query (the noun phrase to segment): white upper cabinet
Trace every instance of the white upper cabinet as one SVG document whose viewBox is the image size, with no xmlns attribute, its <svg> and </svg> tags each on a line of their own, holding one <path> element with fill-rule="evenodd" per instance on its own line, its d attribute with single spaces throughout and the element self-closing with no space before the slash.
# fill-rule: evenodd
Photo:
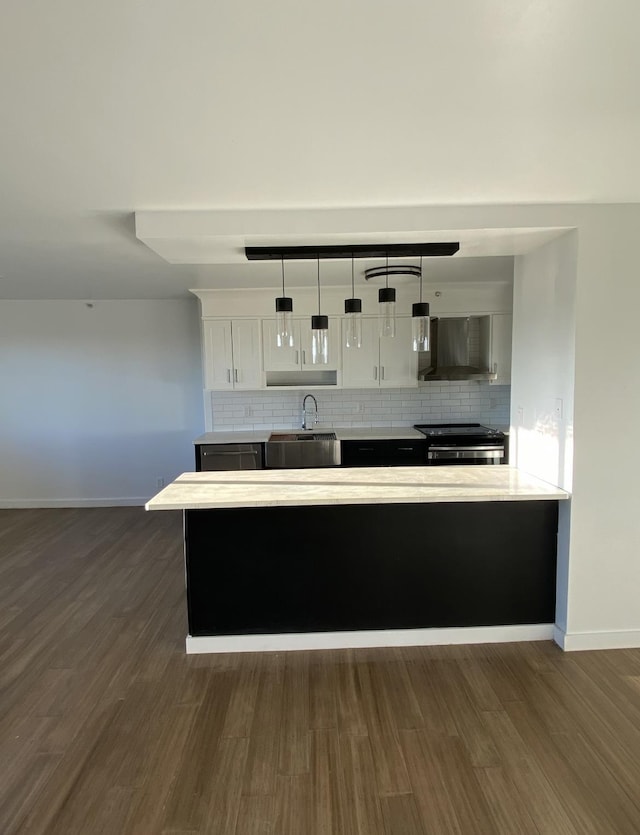
<svg viewBox="0 0 640 835">
<path fill-rule="evenodd" d="M 223 320 L 219 321 L 203 321 L 204 362 L 204 376 L 205 388 L 214 390 L 227 389 L 233 389 L 233 360 L 231 326 L 231 320 Z"/>
<path fill-rule="evenodd" d="M 494 385 L 509 385 L 511 381 L 512 347 L 512 314 L 492 314 L 491 319 L 491 370 L 498 376 L 490 382 Z"/>
<path fill-rule="evenodd" d="M 263 387 L 262 362 L 262 350 L 259 320 L 213 320 L 203 322 L 204 352 L 204 368 L 205 388 L 215 390 L 236 389 L 255 390 Z"/>
<path fill-rule="evenodd" d="M 307 370 L 314 370 L 337 371 L 340 367 L 340 321 L 334 318 L 329 317 L 329 362 L 325 365 L 316 365 L 312 364 L 311 343 L 311 317 L 293 319 L 294 348 L 276 347 L 276 320 L 263 320 L 263 338 L 264 368 L 265 372 L 278 372 Z"/>
<path fill-rule="evenodd" d="M 345 388 L 373 388 L 379 386 L 379 326 L 378 319 L 368 318 L 362 318 L 362 344 L 360 348 L 344 348 L 345 342 L 347 321 L 342 319 L 342 383 Z"/>
<path fill-rule="evenodd" d="M 264 366 L 265 371 L 296 371 L 300 369 L 301 358 L 300 351 L 300 327 L 297 321 L 293 322 L 294 345 L 292 348 L 286 347 L 277 347 L 276 340 L 276 319 L 264 319 L 263 324 L 263 344 Z"/>
<path fill-rule="evenodd" d="M 418 355 L 411 349 L 411 317 L 396 317 L 396 336 L 392 338 L 379 337 L 379 319 L 373 318 L 362 318 L 362 348 L 342 348 L 342 383 L 344 388 L 409 387 L 417 386 Z"/>
<path fill-rule="evenodd" d="M 311 339 L 312 335 L 311 326 L 311 317 L 299 320 L 301 353 L 301 365 L 303 369 L 321 369 L 326 371 L 339 370 L 341 366 L 341 359 L 340 355 L 341 347 L 340 320 L 332 317 L 329 318 L 328 341 L 328 361 L 326 365 L 314 365 L 312 362 Z"/>
<path fill-rule="evenodd" d="M 396 317 L 396 334 L 394 338 L 380 337 L 380 369 L 379 378 L 381 387 L 417 387 L 418 353 L 412 350 L 412 325 L 410 317 Z"/>
</svg>

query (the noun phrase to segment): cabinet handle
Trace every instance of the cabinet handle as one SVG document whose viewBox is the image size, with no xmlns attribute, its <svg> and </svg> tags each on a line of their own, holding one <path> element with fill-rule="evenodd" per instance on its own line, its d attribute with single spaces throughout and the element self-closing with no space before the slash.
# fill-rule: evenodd
<svg viewBox="0 0 640 835">
<path fill-rule="evenodd" d="M 357 452 L 374 452 L 374 449 L 372 448 L 358 448 Z"/>
<path fill-rule="evenodd" d="M 295 364 L 298 365 L 299 363 L 299 352 L 297 349 L 295 352 Z"/>
<path fill-rule="evenodd" d="M 231 370 L 229 369 L 227 369 L 227 382 L 230 383 L 231 383 Z"/>
<path fill-rule="evenodd" d="M 304 364 L 306 364 L 307 363 L 306 358 L 306 350 L 303 349 L 302 353 L 303 363 Z"/>
<path fill-rule="evenodd" d="M 398 451 L 414 451 L 414 448 L 412 447 L 400 447 L 399 446 Z"/>
<path fill-rule="evenodd" d="M 384 366 L 381 366 L 381 380 L 384 380 L 385 378 L 385 370 Z"/>
<path fill-rule="evenodd" d="M 239 382 L 238 373 L 238 369 L 235 369 L 234 372 L 234 378 L 236 383 Z"/>
<path fill-rule="evenodd" d="M 378 379 L 378 370 L 377 366 L 374 366 L 373 375 L 373 379 L 376 380 Z"/>
</svg>

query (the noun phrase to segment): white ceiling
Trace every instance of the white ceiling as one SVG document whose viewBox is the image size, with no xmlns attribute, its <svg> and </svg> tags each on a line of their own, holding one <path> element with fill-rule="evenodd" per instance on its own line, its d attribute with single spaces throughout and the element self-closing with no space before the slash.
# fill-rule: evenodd
<svg viewBox="0 0 640 835">
<path fill-rule="evenodd" d="M 535 0 L 350 0 L 215 0 L 110 0 L 104 3 L 38 1 L 4 4 L 0 46 L 0 297 L 15 298 L 179 296 L 206 280 L 229 281 L 227 269 L 167 264 L 135 238 L 133 214 L 135 210 L 434 205 L 488 203 L 640 201 L 640 99 L 638 95 L 640 7 L 636 0 Z"/>
</svg>

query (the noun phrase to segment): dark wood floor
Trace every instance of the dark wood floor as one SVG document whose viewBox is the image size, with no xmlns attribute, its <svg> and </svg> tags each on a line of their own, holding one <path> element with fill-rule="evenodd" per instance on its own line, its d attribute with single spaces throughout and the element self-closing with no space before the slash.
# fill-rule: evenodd
<svg viewBox="0 0 640 835">
<path fill-rule="evenodd" d="M 183 649 L 186 630 L 180 514 L 114 509 L 0 511 L 0 833 L 109 833 L 202 833 L 302 835 L 438 835 L 446 833 L 638 834 L 640 830 L 640 651 L 565 654 L 547 643 L 465 647 L 185 657 Z"/>
</svg>

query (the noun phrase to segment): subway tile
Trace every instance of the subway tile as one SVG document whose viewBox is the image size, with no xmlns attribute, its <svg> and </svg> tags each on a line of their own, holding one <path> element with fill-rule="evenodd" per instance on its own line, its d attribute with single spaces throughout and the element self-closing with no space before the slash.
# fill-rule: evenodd
<svg viewBox="0 0 640 835">
<path fill-rule="evenodd" d="M 489 387 L 487 383 L 459 381 L 450 383 L 443 381 L 437 385 L 432 383 L 422 384 L 417 388 L 348 390 L 325 391 L 316 393 L 321 422 L 352 426 L 393 425 L 400 426 L 418 422 L 436 422 L 444 420 L 477 420 L 482 422 L 509 423 L 510 387 Z M 241 392 L 220 392 L 209 399 L 214 428 L 249 428 L 255 426 L 286 429 L 298 426 L 301 420 L 301 393 L 272 392 L 247 393 Z M 244 415 L 246 406 L 250 406 L 250 415 Z"/>
</svg>

